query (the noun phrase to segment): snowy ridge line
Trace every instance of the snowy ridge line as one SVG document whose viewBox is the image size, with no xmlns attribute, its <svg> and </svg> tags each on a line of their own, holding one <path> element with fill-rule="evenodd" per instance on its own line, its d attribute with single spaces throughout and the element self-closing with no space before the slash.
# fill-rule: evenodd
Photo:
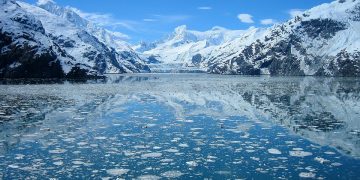
<svg viewBox="0 0 360 180">
<path fill-rule="evenodd" d="M 1 26 L 0 41 L 2 42 L 0 48 L 2 62 L 0 66 L 0 77 L 15 78 L 83 78 L 101 76 L 105 73 L 119 73 L 150 72 L 149 68 L 138 55 L 129 45 L 117 37 L 116 33 L 100 28 L 79 16 L 78 14 L 69 8 L 64 8 L 59 6 L 52 1 L 40 1 L 37 7 L 20 1 L 6 0 L 2 0 L 0 4 L 1 8 L 0 14 Z"/>
<path fill-rule="evenodd" d="M 133 47 L 150 63 L 170 64 L 177 64 L 182 63 L 182 67 L 197 67 L 210 73 L 223 74 L 231 74 L 254 75 L 266 74 L 273 75 L 298 75 L 343 76 L 360 76 L 360 4 L 359 0 L 337 0 L 330 3 L 326 3 L 313 8 L 306 11 L 302 14 L 288 21 L 281 24 L 276 24 L 268 29 L 261 29 L 252 27 L 247 30 L 242 31 L 238 30 L 228 30 L 224 28 L 216 27 L 211 30 L 203 32 L 188 30 L 186 26 L 181 26 L 175 29 L 173 34 L 166 39 L 152 43 L 142 43 Z"/>
</svg>

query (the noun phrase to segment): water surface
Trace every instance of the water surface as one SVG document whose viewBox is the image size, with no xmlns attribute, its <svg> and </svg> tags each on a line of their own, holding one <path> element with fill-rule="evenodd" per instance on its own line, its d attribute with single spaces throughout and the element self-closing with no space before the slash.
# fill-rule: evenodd
<svg viewBox="0 0 360 180">
<path fill-rule="evenodd" d="M 290 179 L 306 178 L 329 179 L 359 179 L 360 172 L 360 80 L 355 78 L 274 77 L 223 76 L 200 74 L 145 74 L 143 75 L 112 75 L 106 80 L 80 82 L 42 81 L 2 81 L 0 88 L 0 179 L 45 179 L 49 178 L 64 179 L 114 179 L 118 178 L 133 179 L 157 179 L 168 178 L 191 179 Z"/>
</svg>

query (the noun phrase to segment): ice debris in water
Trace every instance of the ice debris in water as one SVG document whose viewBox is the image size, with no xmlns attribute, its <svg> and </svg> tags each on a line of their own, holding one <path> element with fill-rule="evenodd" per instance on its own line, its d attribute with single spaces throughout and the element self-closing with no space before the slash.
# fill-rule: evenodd
<svg viewBox="0 0 360 180">
<path fill-rule="evenodd" d="M 145 159 L 148 158 L 157 158 L 162 156 L 162 153 L 146 153 L 148 154 L 144 154 L 140 156 Z"/>
<path fill-rule="evenodd" d="M 100 140 L 104 140 L 108 138 L 106 137 L 96 137 L 93 139 Z"/>
<path fill-rule="evenodd" d="M 311 172 L 301 172 L 299 175 L 299 177 L 304 178 L 315 178 L 316 174 L 315 174 Z"/>
<path fill-rule="evenodd" d="M 129 169 L 108 169 L 106 172 L 111 175 L 114 176 L 120 176 L 129 172 Z"/>
<path fill-rule="evenodd" d="M 57 149 L 53 150 L 50 150 L 49 153 L 54 154 L 61 154 L 66 152 L 68 150 L 62 149 Z"/>
<path fill-rule="evenodd" d="M 177 178 L 183 175 L 183 173 L 179 171 L 168 171 L 163 173 L 160 175 L 166 178 Z"/>
<path fill-rule="evenodd" d="M 181 143 L 183 144 L 179 144 L 179 147 L 185 148 L 189 147 L 189 145 L 185 143 Z"/>
<path fill-rule="evenodd" d="M 64 163 L 62 161 L 59 161 L 52 163 L 57 166 L 62 166 Z"/>
<path fill-rule="evenodd" d="M 270 148 L 272 149 L 268 149 L 268 152 L 271 154 L 279 155 L 282 154 L 281 151 L 277 150 L 279 149 Z"/>
<path fill-rule="evenodd" d="M 140 176 L 136 179 L 143 180 L 157 180 L 161 179 L 161 177 L 153 175 L 144 175 Z"/>
<path fill-rule="evenodd" d="M 342 166 L 342 164 L 337 162 L 330 164 L 333 166 Z"/>
<path fill-rule="evenodd" d="M 322 164 L 330 162 L 329 160 L 319 157 L 315 157 L 314 160 Z"/>
<path fill-rule="evenodd" d="M 290 156 L 299 157 L 303 157 L 310 156 L 314 155 L 310 152 L 300 151 L 291 151 L 289 152 Z"/>
<path fill-rule="evenodd" d="M 191 167 L 195 167 L 198 166 L 198 163 L 194 161 L 190 161 L 186 162 L 187 165 Z"/>
</svg>

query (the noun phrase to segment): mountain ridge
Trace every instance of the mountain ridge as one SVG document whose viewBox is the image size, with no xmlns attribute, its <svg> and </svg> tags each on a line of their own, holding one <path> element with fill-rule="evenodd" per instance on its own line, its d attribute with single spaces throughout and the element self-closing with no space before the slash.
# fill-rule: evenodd
<svg viewBox="0 0 360 180">
<path fill-rule="evenodd" d="M 74 12 L 68 9 L 59 7 L 52 1 L 42 1 L 38 4 L 44 8 L 21 2 L 10 0 L 1 0 L 0 5 L 2 7 L 0 21 L 1 21 L 0 46 L 1 50 L 0 77 L 11 78 L 83 78 L 103 76 L 104 73 L 117 73 L 150 72 L 149 68 L 129 46 L 117 44 L 113 45 L 100 37 L 99 34 L 107 33 L 107 31 L 94 25 L 83 19 Z M 45 9 L 46 5 L 58 10 L 57 14 Z M 69 21 L 72 17 L 76 17 L 76 22 L 81 22 L 84 26 Z M 59 16 L 62 11 L 65 16 Z M 106 35 L 110 37 L 111 33 Z"/>
<path fill-rule="evenodd" d="M 326 3 L 312 8 L 297 16 L 283 23 L 276 24 L 271 27 L 262 29 L 252 27 L 237 34 L 237 37 L 232 38 L 225 40 L 221 43 L 209 45 L 209 41 L 198 40 L 192 36 L 186 38 L 186 33 L 191 34 L 191 31 L 187 30 L 186 26 L 181 26 L 175 29 L 172 36 L 177 38 L 167 39 L 159 44 L 153 46 L 140 53 L 147 57 L 155 58 L 160 62 L 167 64 L 182 62 L 182 66 L 195 66 L 209 73 L 224 74 L 257 75 L 265 74 L 270 75 L 294 75 L 341 76 L 360 76 L 360 34 L 360 4 L 358 0 L 337 0 L 330 3 Z M 173 40 L 180 39 L 179 43 Z M 200 32 L 205 34 L 210 31 Z"/>
<path fill-rule="evenodd" d="M 217 26 L 207 31 L 201 31 L 189 30 L 186 25 L 179 26 L 167 38 L 151 43 L 142 42 L 138 45 L 132 46 L 123 40 L 120 33 L 110 31 L 94 24 L 77 13 L 75 8 L 58 6 L 53 0 L 39 0 L 36 6 L 24 2 L 12 0 L 1 0 L 0 23 L 0 78 L 60 78 L 95 77 L 110 73 L 174 72 L 205 72 L 218 74 L 303 76 L 307 75 L 320 76 L 360 76 L 360 0 L 338 0 L 314 7 L 283 23 L 279 23 L 267 28 L 261 28 L 251 27 L 246 30 L 231 30 Z"/>
</svg>

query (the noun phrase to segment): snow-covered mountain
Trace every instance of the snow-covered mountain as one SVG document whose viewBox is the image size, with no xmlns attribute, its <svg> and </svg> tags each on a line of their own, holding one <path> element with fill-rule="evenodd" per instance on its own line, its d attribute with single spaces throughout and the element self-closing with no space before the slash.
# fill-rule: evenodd
<svg viewBox="0 0 360 180">
<path fill-rule="evenodd" d="M 159 68 L 171 68 L 196 67 L 210 73 L 256 75 L 264 74 L 279 75 L 312 75 L 335 76 L 360 76 L 360 0 L 338 0 L 331 3 L 325 4 L 315 7 L 292 19 L 282 24 L 277 24 L 272 27 L 265 29 L 251 27 L 250 29 L 242 31 L 241 30 L 235 31 L 217 27 L 205 32 L 191 31 L 184 26 L 177 27 L 174 33 L 169 38 L 154 44 L 149 44 L 143 43 L 135 49 L 151 62 L 157 62 L 157 65 L 150 65 Z"/>
<path fill-rule="evenodd" d="M 106 73 L 113 73 L 136 72 L 149 71 L 149 69 L 134 51 L 114 33 L 98 27 L 80 16 L 70 8 L 63 8 L 57 5 L 51 0 L 43 0 L 38 2 L 38 6 L 31 5 L 23 2 L 11 0 L 1 0 L 0 3 L 1 8 L 0 13 L 0 49 L 1 47 L 0 77 L 70 77 L 97 76 Z"/>
<path fill-rule="evenodd" d="M 311 9 L 285 23 L 276 25 L 259 34 L 249 43 L 247 38 L 243 41 L 237 39 L 229 43 L 227 43 L 214 50 L 208 60 L 208 71 L 212 73 L 229 74 L 246 74 L 255 75 L 260 74 L 283 75 L 314 75 L 337 76 L 360 76 L 360 0 L 339 0 L 331 3 L 321 5 Z"/>
<path fill-rule="evenodd" d="M 138 45 L 131 47 L 122 39 L 122 35 L 99 27 L 80 16 L 75 9 L 68 7 L 60 7 L 51 0 L 39 0 L 37 6 L 14 0 L 0 0 L 0 77 L 62 77 L 95 76 L 110 73 L 150 72 L 150 67 L 153 72 L 191 72 L 206 71 L 210 73 L 257 75 L 261 74 L 282 75 L 313 75 L 336 76 L 360 76 L 360 0 L 339 0 L 313 8 L 294 18 L 282 24 L 278 24 L 266 29 L 252 27 L 247 30 L 230 30 L 219 27 L 204 32 L 188 30 L 186 26 L 177 27 L 173 33 L 166 39 L 152 43 L 143 42 Z"/>
<path fill-rule="evenodd" d="M 206 70 L 201 64 L 203 57 L 207 56 L 215 47 L 219 45 L 234 39 L 242 34 L 247 31 L 237 30 L 228 30 L 224 28 L 219 27 L 215 27 L 208 31 L 202 32 L 198 31 L 188 30 L 186 26 L 184 25 L 176 28 L 172 34 L 167 38 L 161 41 L 153 43 L 145 43 L 143 42 L 136 46 L 133 46 L 135 50 L 142 54 L 143 58 L 148 59 L 149 64 L 154 63 L 157 65 L 149 65 L 152 67 L 152 71 L 182 71 L 180 70 L 189 71 L 193 71 L 197 69 L 202 70 L 200 69 Z"/>
</svg>

